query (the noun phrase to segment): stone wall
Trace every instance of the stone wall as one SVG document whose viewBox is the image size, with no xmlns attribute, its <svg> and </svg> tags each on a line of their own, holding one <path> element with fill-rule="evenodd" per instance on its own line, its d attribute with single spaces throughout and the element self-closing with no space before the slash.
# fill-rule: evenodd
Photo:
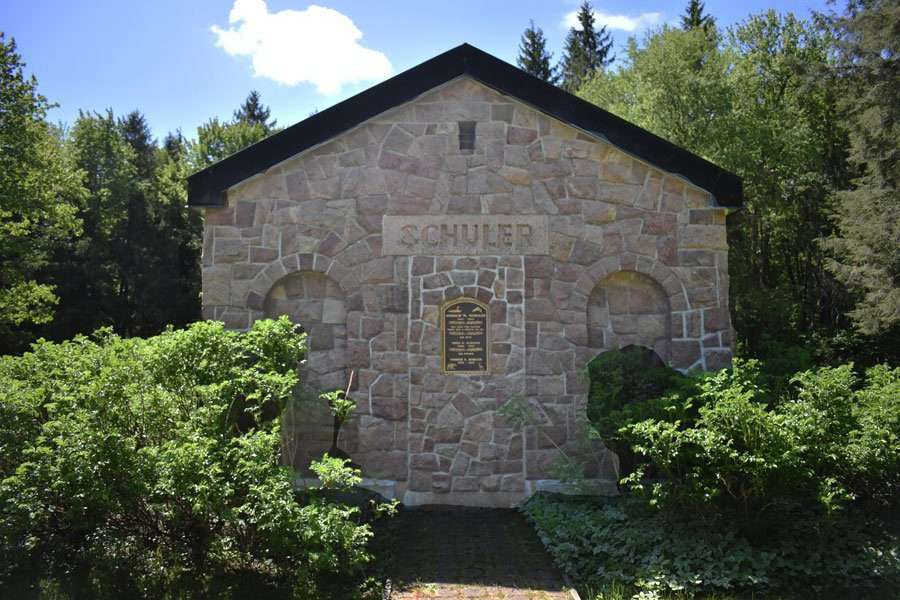
<svg viewBox="0 0 900 600">
<path fill-rule="evenodd" d="M 664 289 L 648 275 L 631 271 L 618 271 L 601 280 L 590 294 L 588 309 L 588 330 L 590 347 L 601 351 L 623 348 L 630 345 L 641 345 L 652 349 L 665 361 L 671 361 L 672 319 L 671 307 Z M 681 315 L 675 315 L 674 319 L 679 320 Z"/>
<path fill-rule="evenodd" d="M 333 435 L 333 415 L 325 404 L 318 397 L 320 391 L 347 388 L 347 360 L 346 309 L 344 293 L 336 282 L 325 274 L 314 271 L 297 271 L 282 278 L 269 290 L 263 305 L 264 315 L 269 318 L 287 315 L 295 322 L 301 324 L 307 335 L 307 356 L 300 368 L 300 387 L 285 419 L 291 424 L 286 446 L 292 452 L 292 463 L 304 467 L 313 459 L 319 458 L 331 446 Z"/>
<path fill-rule="evenodd" d="M 588 133 L 573 128 L 467 78 L 460 78 L 229 189 L 227 207 L 206 210 L 203 264 L 204 317 L 224 320 L 229 327 L 243 328 L 264 315 L 290 314 L 311 332 L 311 344 L 327 344 L 322 333 L 334 336 L 334 347 L 321 347 L 336 369 L 307 373 L 307 381 L 331 373 L 327 385 L 336 388 L 344 366 L 358 373 L 358 409 L 341 442 L 369 476 L 393 480 L 407 501 L 508 505 L 551 479 L 560 448 L 572 448 L 579 435 L 587 387 L 580 371 L 596 353 L 633 343 L 652 346 L 665 360 L 680 370 L 716 369 L 729 364 L 731 353 L 725 213 L 705 191 L 633 158 Z M 454 215 L 535 215 L 547 220 L 549 241 L 546 253 L 518 255 L 498 251 L 476 256 L 394 255 L 398 239 L 383 240 L 383 217 L 399 215 L 445 218 Z M 463 295 L 474 297 L 490 306 L 490 374 L 477 376 L 445 375 L 440 370 L 440 303 Z M 532 405 L 535 423 L 523 432 L 496 412 L 512 398 L 524 398 Z M 304 312 L 311 299 L 305 280 L 326 281 L 321 314 Z M 459 122 L 475 122 L 475 150 L 459 150 Z M 611 477 L 606 461 L 601 455 L 594 475 Z M 324 309 L 327 299 L 343 302 L 341 308 Z"/>
</svg>

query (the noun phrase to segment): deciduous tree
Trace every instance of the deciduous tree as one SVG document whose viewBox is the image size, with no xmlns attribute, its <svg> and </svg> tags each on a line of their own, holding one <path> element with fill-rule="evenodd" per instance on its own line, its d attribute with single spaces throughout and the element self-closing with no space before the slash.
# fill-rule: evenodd
<svg viewBox="0 0 900 600">
<path fill-rule="evenodd" d="M 849 177 L 846 161 L 847 133 L 841 125 L 835 90 L 822 78 L 813 75 L 827 64 L 833 47 L 831 37 L 813 23 L 772 11 L 752 17 L 728 31 L 721 45 L 710 44 L 704 31 L 664 28 L 650 34 L 642 44 L 630 41 L 626 66 L 615 72 L 598 75 L 580 91 L 586 98 L 740 175 L 744 180 L 745 206 L 729 218 L 731 292 L 735 326 L 744 347 L 755 353 L 763 353 L 769 340 L 798 344 L 813 334 L 826 338 L 846 328 L 845 312 L 850 298 L 825 268 L 825 255 L 816 240 L 830 233 L 829 202 L 832 192 L 845 186 Z"/>
<path fill-rule="evenodd" d="M 196 141 L 190 145 L 190 163 L 196 169 L 201 169 L 214 163 L 266 137 L 269 133 L 265 126 L 260 124 L 240 121 L 230 122 L 223 122 L 215 117 L 198 127 Z"/>
<path fill-rule="evenodd" d="M 76 168 L 61 141 L 62 132 L 45 122 L 46 112 L 52 105 L 38 91 L 35 76 L 27 77 L 24 72 L 25 65 L 17 51 L 15 41 L 0 34 L 0 350 L 10 347 L 19 336 L 18 327 L 52 320 L 58 299 L 53 284 L 38 276 L 52 252 L 78 233 L 81 224 L 77 216 L 77 207 L 84 198 L 81 172 Z"/>
</svg>

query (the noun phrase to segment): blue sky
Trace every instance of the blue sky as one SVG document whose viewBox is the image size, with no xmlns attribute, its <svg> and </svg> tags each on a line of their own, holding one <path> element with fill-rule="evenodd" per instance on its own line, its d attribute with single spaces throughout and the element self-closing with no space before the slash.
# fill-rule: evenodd
<svg viewBox="0 0 900 600">
<path fill-rule="evenodd" d="M 514 64 L 519 37 L 531 18 L 544 30 L 555 59 L 560 53 L 568 16 L 577 8 L 577 0 L 457 1 L 326 1 L 313 5 L 300 0 L 23 0 L 1 0 L 0 30 L 15 38 L 28 69 L 38 77 L 40 92 L 61 106 L 50 113 L 51 120 L 72 123 L 80 110 L 113 109 L 118 115 L 137 108 L 145 113 L 156 137 L 179 127 L 192 138 L 197 126 L 214 115 L 227 119 L 251 89 L 257 89 L 281 125 L 288 125 L 456 45 L 466 41 Z M 593 3 L 600 20 L 609 23 L 618 48 L 631 36 L 679 17 L 687 1 L 617 0 Z M 800 15 L 827 8 L 825 0 L 707 0 L 707 10 L 726 26 L 744 19 L 747 15 L 771 8 Z"/>
</svg>

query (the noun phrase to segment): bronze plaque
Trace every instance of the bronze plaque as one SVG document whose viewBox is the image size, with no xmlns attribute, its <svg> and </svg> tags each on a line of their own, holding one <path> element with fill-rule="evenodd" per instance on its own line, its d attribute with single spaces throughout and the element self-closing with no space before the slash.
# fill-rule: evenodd
<svg viewBox="0 0 900 600">
<path fill-rule="evenodd" d="M 471 298 L 458 298 L 444 304 L 441 309 L 442 361 L 442 372 L 449 374 L 488 374 L 488 345 L 489 316 L 487 305 Z"/>
</svg>

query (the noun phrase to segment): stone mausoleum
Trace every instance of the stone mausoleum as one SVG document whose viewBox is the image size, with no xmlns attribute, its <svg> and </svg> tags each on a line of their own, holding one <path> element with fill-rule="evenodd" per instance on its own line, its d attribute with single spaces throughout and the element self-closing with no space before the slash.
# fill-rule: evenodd
<svg viewBox="0 0 900 600">
<path fill-rule="evenodd" d="M 304 387 L 311 391 L 344 388 L 354 371 L 353 397 L 359 406 L 341 432 L 340 445 L 362 469 L 368 485 L 411 504 L 438 503 L 508 506 L 539 489 L 554 487 L 553 465 L 563 449 L 576 453 L 587 389 L 583 367 L 601 352 L 630 345 L 649 346 L 665 362 L 682 371 L 720 369 L 731 361 L 733 338 L 729 312 L 726 212 L 742 202 L 738 177 L 617 117 L 537 79 L 469 45 L 462 45 L 350 98 L 191 176 L 189 202 L 204 211 L 203 315 L 239 330 L 262 318 L 287 314 L 310 334 L 308 358 L 300 368 Z M 321 400 L 301 401 L 286 421 L 299 440 L 292 460 L 300 470 L 331 445 L 332 420 Z M 596 443 L 586 459 L 588 477 L 609 482 L 615 478 L 616 458 Z M 513 399 L 531 405 L 529 425 L 523 427 L 498 410 Z"/>
</svg>

